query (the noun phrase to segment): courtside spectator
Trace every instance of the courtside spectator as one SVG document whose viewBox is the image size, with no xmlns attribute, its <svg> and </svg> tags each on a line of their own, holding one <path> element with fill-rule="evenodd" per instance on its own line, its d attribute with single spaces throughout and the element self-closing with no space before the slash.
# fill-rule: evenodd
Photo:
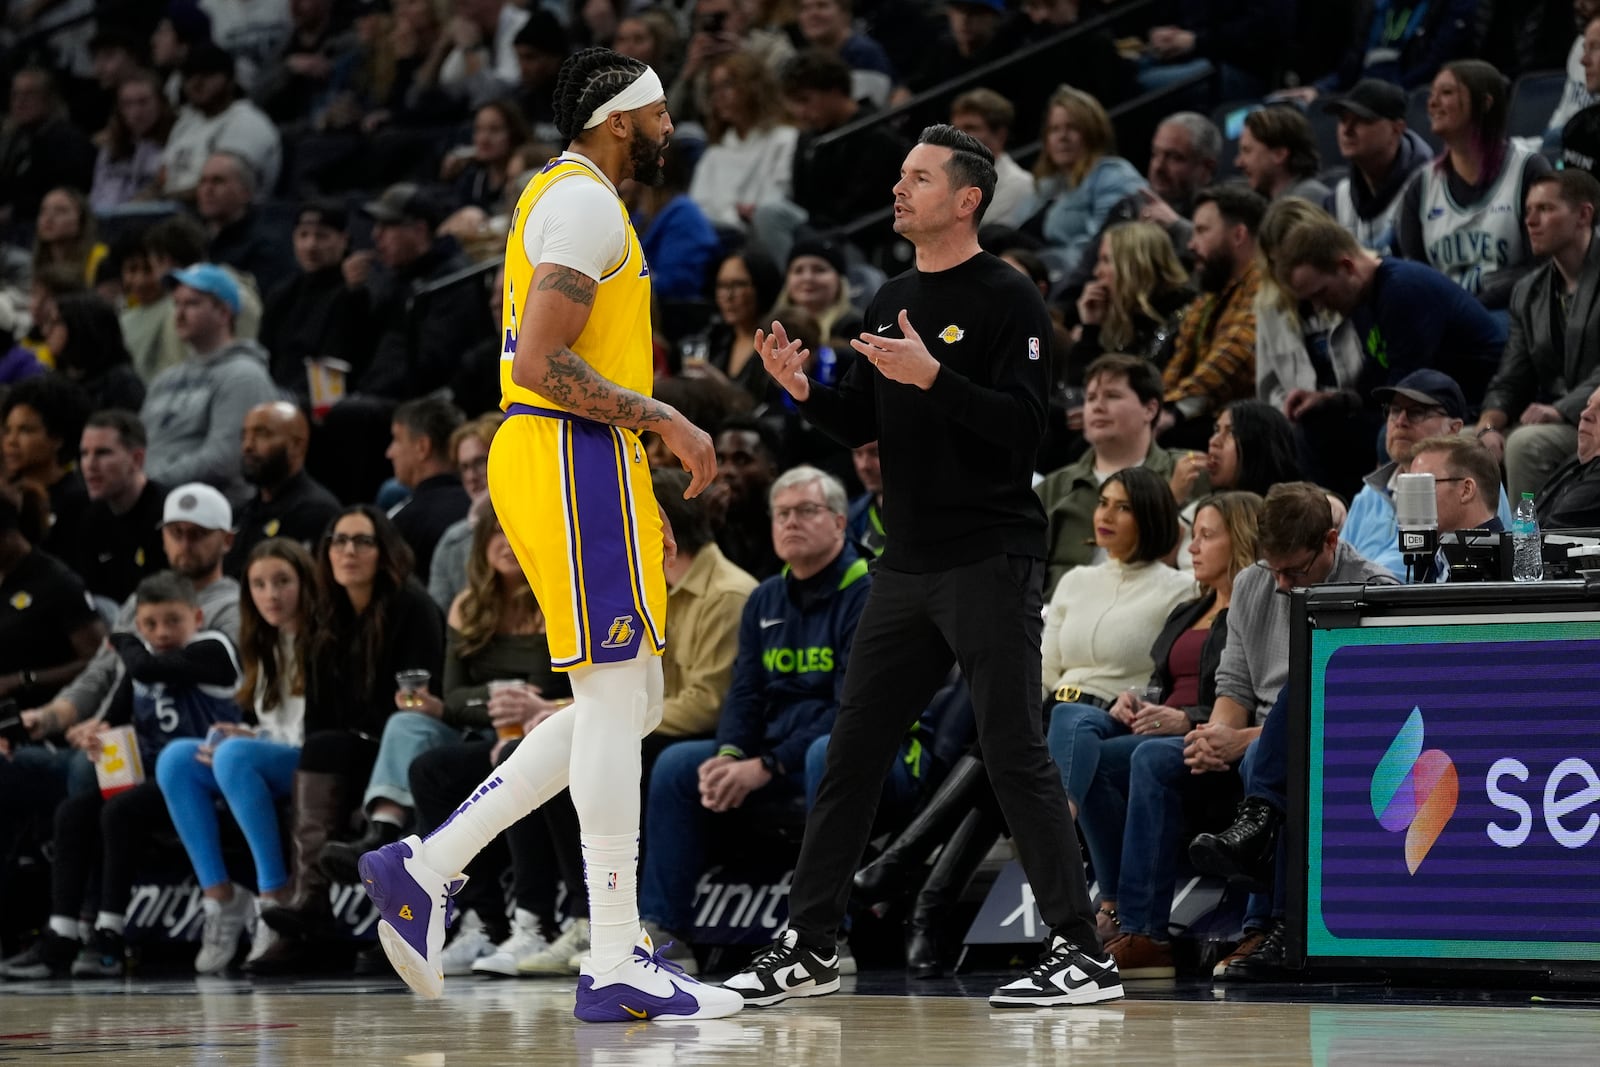
<svg viewBox="0 0 1600 1067">
<path fill-rule="evenodd" d="M 943 6 L 946 24 L 938 39 L 925 51 L 923 61 L 904 78 L 909 89 L 919 93 L 965 73 L 995 57 L 993 46 L 1006 12 L 1005 0 L 949 0 Z M 1005 218 L 1002 214 L 995 221 Z"/>
<path fill-rule="evenodd" d="M 16 384 L 0 400 L 0 457 L 6 482 L 31 481 L 49 494 L 50 526 L 39 545 L 60 558 L 71 558 L 78 540 L 89 501 L 81 476 L 76 467 L 75 447 L 90 409 L 83 391 L 57 375 L 43 375 Z"/>
<path fill-rule="evenodd" d="M 1589 397 L 1579 419 L 1576 454 L 1562 465 L 1540 490 L 1536 499 L 1537 514 L 1541 528 L 1576 528 L 1600 526 L 1600 463 L 1595 462 L 1600 456 L 1600 388 Z"/>
<path fill-rule="evenodd" d="M 1534 268 L 1523 212 L 1532 182 L 1553 168 L 1540 154 L 1507 136 L 1509 80 L 1487 63 L 1477 60 L 1461 60 L 1447 64 L 1434 78 L 1428 108 L 1433 134 L 1446 150 L 1407 186 L 1396 214 L 1396 249 L 1406 258 L 1424 262 L 1441 271 L 1491 309 L 1506 308 L 1514 284 Z"/>
<path fill-rule="evenodd" d="M 470 502 L 468 514 L 447 528 L 436 544 L 428 574 L 428 591 L 442 611 L 448 612 L 451 604 L 467 584 L 466 570 L 476 522 L 488 504 L 488 457 L 494 436 L 506 416 L 495 410 L 463 423 L 450 436 L 449 452 Z"/>
<path fill-rule="evenodd" d="M 1323 206 L 1367 248 L 1380 254 L 1387 254 L 1394 242 L 1394 219 L 1401 193 L 1414 172 L 1430 163 L 1433 150 L 1417 132 L 1406 128 L 1406 99 L 1403 91 L 1390 83 L 1364 78 L 1347 93 L 1322 104 L 1323 110 L 1337 117 L 1339 153 L 1350 166 L 1350 174 L 1340 180 Z"/>
<path fill-rule="evenodd" d="M 873 557 L 880 556 L 886 544 L 886 532 L 882 522 L 883 486 L 879 445 L 875 441 L 852 449 L 852 459 L 857 478 L 863 485 L 864 492 L 851 502 L 848 517 L 848 533 L 855 544 Z"/>
<path fill-rule="evenodd" d="M 119 409 L 136 412 L 142 408 L 147 387 L 133 366 L 131 355 L 125 346 L 117 312 L 107 301 L 92 292 L 62 295 L 55 302 L 56 313 L 44 335 L 44 342 L 53 353 L 58 373 L 81 390 L 90 410 Z"/>
<path fill-rule="evenodd" d="M 1496 512 L 1500 491 L 1500 468 L 1497 458 L 1479 443 L 1470 439 L 1452 435 L 1421 440 L 1414 447 L 1410 473 L 1433 475 L 1435 488 L 1438 533 L 1476 530 L 1501 533 L 1507 529 Z M 1419 582 L 1447 582 L 1451 580 L 1451 569 L 1442 548 L 1415 578 Z"/>
<path fill-rule="evenodd" d="M 343 333 L 352 319 L 348 305 L 359 297 L 344 285 L 341 266 L 348 252 L 348 214 L 343 205 L 334 200 L 308 202 L 299 209 L 292 234 L 292 249 L 298 269 L 265 298 L 259 339 L 270 355 L 272 378 L 279 386 L 299 396 L 309 395 L 308 362 L 342 357 Z"/>
<path fill-rule="evenodd" d="M 1314 134 L 1308 120 L 1297 107 L 1285 104 L 1268 106 L 1251 112 L 1246 116 L 1239 138 L 1236 166 L 1254 191 L 1270 201 L 1287 196 L 1298 196 L 1320 206 L 1327 198 L 1330 191 L 1317 177 L 1321 165 Z"/>
<path fill-rule="evenodd" d="M 427 397 L 402 404 L 395 410 L 391 426 L 391 442 L 386 455 L 393 466 L 395 478 L 410 491 L 410 498 L 389 512 L 395 528 L 410 546 L 417 576 L 428 574 L 436 544 L 448 528 L 467 516 L 471 501 L 450 451 L 452 436 L 465 420 L 459 409 L 443 399 Z"/>
<path fill-rule="evenodd" d="M 247 161 L 255 175 L 255 188 L 265 194 L 276 186 L 282 155 L 279 133 L 271 121 L 253 103 L 238 94 L 233 57 L 213 44 L 192 46 L 182 65 L 184 101 L 163 153 L 162 190 L 165 197 L 193 202 L 205 161 L 215 152 L 228 151 Z"/>
<path fill-rule="evenodd" d="M 838 245 L 826 239 L 805 237 L 791 244 L 784 285 L 772 310 L 772 315 L 781 319 L 793 311 L 805 312 L 816 321 L 822 341 L 826 344 L 833 338 L 853 338 L 865 328 L 861 316 L 854 304 L 846 270 L 844 252 Z"/>
<path fill-rule="evenodd" d="M 707 146 L 695 168 L 687 192 L 715 225 L 743 231 L 758 206 L 791 198 L 797 130 L 788 122 L 776 77 L 750 52 L 738 51 L 710 60 L 707 77 L 709 107 L 705 119 Z"/>
<path fill-rule="evenodd" d="M 1129 222 L 1110 226 L 1101 239 L 1094 274 L 1076 301 L 1079 325 L 1073 346 L 1066 356 L 1069 382 L 1081 377 L 1082 370 L 1103 354 L 1111 352 L 1145 357 L 1158 366 L 1167 362 L 1195 294 L 1186 271 L 1160 228 L 1151 223 Z"/>
<path fill-rule="evenodd" d="M 244 564 L 260 541 L 276 538 L 287 539 L 308 548 L 314 547 L 339 509 L 339 501 L 304 470 L 310 431 L 305 415 L 295 405 L 277 399 L 256 406 L 246 414 L 241 431 L 241 476 L 256 492 L 236 511 L 235 538 L 224 562 L 224 572 L 242 579 Z"/>
<path fill-rule="evenodd" d="M 1504 452 L 1509 493 L 1513 498 L 1538 489 L 1572 452 L 1577 442 L 1576 424 L 1590 393 L 1600 384 L 1600 247 L 1593 235 L 1600 204 L 1600 182 L 1583 170 L 1562 170 L 1535 180 L 1528 191 L 1526 217 L 1531 252 L 1545 261 L 1517 285 L 1510 300 L 1511 327 L 1499 367 L 1486 392 L 1477 428 L 1486 445 Z"/>
<path fill-rule="evenodd" d="M 258 293 L 268 293 L 289 277 L 293 271 L 290 246 L 280 226 L 270 224 L 252 204 L 258 198 L 255 172 L 247 160 L 232 151 L 218 151 L 209 156 L 203 165 L 195 192 L 196 209 L 210 236 L 206 260 L 229 266 L 251 278 Z"/>
<path fill-rule="evenodd" d="M 1022 228 L 1041 237 L 1047 244 L 1063 253 L 1069 263 L 1078 261 L 1089 243 L 1105 224 L 1114 206 L 1146 184 L 1135 168 L 1116 154 L 1115 132 L 1110 119 L 1100 102 L 1083 90 L 1062 86 L 1051 96 L 1041 134 L 1042 150 L 1034 167 L 1035 189 L 1031 202 L 1019 212 Z"/>
<path fill-rule="evenodd" d="M 88 189 L 91 185 L 95 150 L 86 137 L 75 128 L 67 118 L 52 75 L 41 67 L 27 66 L 12 75 L 7 113 L 0 129 L 0 223 L 18 243 L 25 244 L 46 192 L 56 188 Z"/>
<path fill-rule="evenodd" d="M 758 13 L 752 6 L 733 0 L 696 0 L 689 23 L 691 34 L 687 45 L 684 65 L 670 86 L 667 97 L 669 111 L 678 124 L 696 120 L 705 121 L 709 113 L 709 73 L 711 62 L 736 51 L 749 51 L 767 71 L 780 72 L 785 62 L 795 54 L 795 46 L 786 32 L 754 25 Z"/>
<path fill-rule="evenodd" d="M 989 224 L 1011 225 L 1023 221 L 1016 216 L 1024 211 L 1033 194 L 1033 176 L 1007 153 L 1006 147 L 1015 122 L 1015 108 L 1007 99 L 992 90 L 979 88 L 963 93 L 952 102 L 950 124 L 974 137 L 990 150 L 994 157 L 996 180 L 993 198 L 985 210 L 984 221 Z M 957 10 L 994 12 L 985 5 L 957 1 L 946 6 L 952 18 Z"/>
<path fill-rule="evenodd" d="M 83 192 L 76 188 L 60 187 L 49 191 L 41 201 L 35 225 L 32 269 L 35 274 L 41 274 L 51 267 L 64 267 L 80 277 L 86 286 L 93 285 L 100 264 L 108 254 L 108 248 L 98 241 L 96 223 L 88 201 Z"/>
<path fill-rule="evenodd" d="M 1136 357 L 1113 354 L 1098 358 L 1085 372 L 1084 437 L 1090 447 L 1077 461 L 1045 477 L 1036 488 L 1047 516 L 1047 559 L 1046 594 L 1053 592 L 1062 576 L 1074 567 L 1102 561 L 1104 552 L 1093 545 L 1093 513 L 1098 505 L 1099 488 L 1110 475 L 1127 467 L 1143 466 L 1165 479 L 1173 474 L 1173 456 L 1155 444 L 1153 425 L 1159 412 L 1162 392 L 1159 374 L 1149 361 Z"/>
<path fill-rule="evenodd" d="M 247 411 L 279 396 L 267 372 L 265 351 L 255 342 L 235 339 L 232 327 L 240 309 L 239 290 L 231 275 L 215 264 L 201 263 L 166 276 L 172 287 L 177 334 L 191 349 L 182 362 L 161 372 L 151 383 L 140 415 L 150 437 L 146 468 L 151 476 L 167 484 L 201 480 L 218 488 L 232 500 L 242 501 L 249 494 L 240 471 L 239 436 Z"/>
<path fill-rule="evenodd" d="M 159 80 L 152 72 L 139 70 L 124 77 L 115 89 L 115 106 L 97 156 L 89 201 L 96 213 L 110 213 L 130 202 L 153 198 L 157 193 L 163 152 L 175 120 L 171 105 L 162 92 Z"/>
<path fill-rule="evenodd" d="M 737 566 L 759 579 L 764 579 L 778 572 L 782 563 L 773 548 L 772 525 L 768 512 L 768 492 L 780 473 L 778 447 L 771 432 L 761 423 L 749 417 L 737 416 L 722 423 L 715 436 L 718 472 L 718 491 L 725 508 L 722 521 L 716 530 L 716 540 L 724 555 Z"/>
<path fill-rule="evenodd" d="M 522 7 L 504 0 L 457 0 L 447 31 L 453 45 L 438 70 L 438 85 L 448 94 L 472 106 L 505 96 L 517 87 L 520 70 L 513 41 L 529 19 L 529 12 Z"/>
<path fill-rule="evenodd" d="M 1156 430 L 1165 442 L 1196 444 L 1208 437 L 1212 414 L 1231 400 L 1255 395 L 1255 300 L 1260 282 L 1255 236 L 1268 204 L 1262 196 L 1235 183 L 1209 187 L 1197 196 L 1190 248 L 1198 263 L 1201 294 L 1185 314 L 1172 354 L 1163 373 L 1163 409 Z"/>
<path fill-rule="evenodd" d="M 76 549 L 68 559 L 93 595 L 121 604 L 141 579 L 168 567 L 161 529 L 162 508 L 167 492 L 164 486 L 146 476 L 144 469 L 147 440 L 144 426 L 132 412 L 111 410 L 95 412 L 88 418 L 80 439 L 79 467 L 89 499 Z"/>
<path fill-rule="evenodd" d="M 852 97 L 880 108 L 886 105 L 894 82 L 894 73 L 887 55 L 877 41 L 855 30 L 853 22 L 853 0 L 798 0 L 796 7 L 796 26 L 806 47 L 835 54 L 851 68 Z"/>
</svg>

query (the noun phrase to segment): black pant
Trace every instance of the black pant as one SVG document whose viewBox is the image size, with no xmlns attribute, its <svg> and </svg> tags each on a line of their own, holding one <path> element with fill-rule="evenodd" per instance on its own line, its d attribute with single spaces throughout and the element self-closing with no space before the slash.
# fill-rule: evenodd
<svg viewBox="0 0 1600 1067">
<path fill-rule="evenodd" d="M 1082 860 L 1060 776 L 1048 753 L 1039 722 L 1044 562 L 1023 557 L 997 556 L 940 572 L 912 575 L 879 566 L 851 648 L 841 703 L 828 746 L 826 770 L 806 830 L 790 896 L 790 924 L 807 944 L 830 945 L 844 916 L 854 873 L 868 840 L 883 783 L 905 734 L 943 683 L 953 661 L 959 664 L 970 688 L 986 770 L 1043 918 L 1054 932 L 1090 950 L 1099 946 Z"/>
<path fill-rule="evenodd" d="M 52 876 L 52 915 L 80 917 L 90 910 L 123 913 L 127 907 L 133 882 L 135 857 L 148 850 L 151 832 L 172 828 L 169 813 L 157 782 L 153 778 L 104 800 L 98 790 L 69 798 L 56 810 L 54 839 L 56 855 Z M 97 863 L 101 879 L 98 894 L 93 887 Z"/>
</svg>

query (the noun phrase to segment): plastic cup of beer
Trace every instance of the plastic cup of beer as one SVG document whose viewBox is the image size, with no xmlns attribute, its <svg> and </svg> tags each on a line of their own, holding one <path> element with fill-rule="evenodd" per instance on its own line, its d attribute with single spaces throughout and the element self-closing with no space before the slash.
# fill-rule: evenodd
<svg viewBox="0 0 1600 1067">
<path fill-rule="evenodd" d="M 523 724 L 519 721 L 498 723 L 495 728 L 497 737 L 503 740 L 514 740 L 521 739 L 524 735 Z M 497 679 L 489 682 L 487 687 L 491 698 L 498 692 L 522 688 L 525 683 L 517 679 Z"/>
</svg>

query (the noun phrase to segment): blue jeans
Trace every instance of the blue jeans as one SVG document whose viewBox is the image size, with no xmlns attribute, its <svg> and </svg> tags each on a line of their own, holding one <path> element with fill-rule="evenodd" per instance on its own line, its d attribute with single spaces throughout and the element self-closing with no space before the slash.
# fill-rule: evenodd
<svg viewBox="0 0 1600 1067">
<path fill-rule="evenodd" d="M 1184 738 L 1166 736 L 1153 737 L 1135 750 L 1130 763 L 1126 823 L 1122 844 L 1122 867 L 1118 883 L 1110 888 L 1102 881 L 1102 892 L 1116 900 L 1122 932 L 1168 940 L 1171 905 L 1184 826 L 1183 786 L 1192 775 L 1184 762 Z"/>
<path fill-rule="evenodd" d="M 363 800 L 364 807 L 369 810 L 376 800 L 387 800 L 409 810 L 415 807 L 409 783 L 409 771 L 412 761 L 424 752 L 462 739 L 461 730 L 423 713 L 396 711 L 386 722 L 375 762 Z"/>
<path fill-rule="evenodd" d="M 256 738 L 235 737 L 225 740 L 214 752 L 212 766 L 201 765 L 195 755 L 203 742 L 192 739 L 173 740 L 164 748 L 157 759 L 156 778 L 175 826 L 203 890 L 230 881 L 221 850 L 219 825 L 214 800 L 221 794 L 245 836 L 255 864 L 258 890 L 271 893 L 289 884 L 275 803 L 289 795 L 300 752 L 299 748 Z"/>
<path fill-rule="evenodd" d="M 640 890 L 640 917 L 680 935 L 692 928 L 696 886 L 704 868 L 709 834 L 716 816 L 702 806 L 699 790 L 699 766 L 716 754 L 719 745 L 715 740 L 679 741 L 662 750 L 650 774 L 644 822 L 646 843 Z M 805 792 L 803 776 L 792 772 L 752 793 L 746 801 L 777 799 Z"/>
<path fill-rule="evenodd" d="M 1247 796 L 1265 800 L 1286 814 L 1287 715 L 1285 711 L 1286 690 L 1279 697 L 1258 738 L 1249 745 L 1240 765 Z M 1273 920 L 1286 915 L 1286 886 L 1287 866 L 1285 832 L 1280 832 L 1276 848 L 1273 887 L 1271 894 L 1252 893 L 1248 898 L 1243 928 L 1247 931 L 1265 931 Z"/>
<path fill-rule="evenodd" d="M 1250 746 L 1240 770 L 1247 766 L 1246 778 L 1248 795 L 1268 802 L 1280 812 L 1287 812 L 1287 761 L 1289 744 L 1287 703 L 1288 694 L 1286 686 L 1280 693 L 1257 738 Z"/>
<path fill-rule="evenodd" d="M 69 797 L 99 790 L 94 764 L 80 750 L 48 747 L 40 745 L 25 745 L 14 750 L 11 759 L 12 764 L 19 768 L 25 768 L 31 773 L 47 775 L 60 781 Z"/>
<path fill-rule="evenodd" d="M 1078 807 L 1078 822 L 1089 851 L 1094 873 L 1103 898 L 1117 900 L 1124 835 L 1128 814 L 1129 771 L 1135 750 L 1155 737 L 1132 734 L 1127 727 L 1099 708 L 1078 704 L 1057 704 L 1052 711 L 1047 740 L 1050 753 L 1060 768 L 1066 793 Z"/>
</svg>

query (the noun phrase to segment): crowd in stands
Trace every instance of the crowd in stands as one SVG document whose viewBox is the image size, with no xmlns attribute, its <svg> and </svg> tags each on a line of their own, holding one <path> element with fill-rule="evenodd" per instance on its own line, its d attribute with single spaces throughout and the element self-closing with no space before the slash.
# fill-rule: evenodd
<svg viewBox="0 0 1600 1067">
<path fill-rule="evenodd" d="M 1500 530 L 1528 492 L 1545 527 L 1600 527 L 1600 2 L 1439 0 L 1402 19 L 1392 4 L 1036 0 L 690 0 L 652 5 L 479 0 L 154 0 L 99 4 L 73 34 L 10 24 L 0 61 L 0 717 L 20 720 L 0 741 L 0 897 L 21 854 L 52 857 L 52 887 L 36 935 L 4 946 L 4 977 L 124 974 L 128 893 L 150 848 L 181 849 L 205 898 L 198 972 L 291 973 L 320 966 L 336 925 L 329 897 L 363 850 L 439 825 L 486 772 L 571 696 L 546 647 L 543 618 L 488 499 L 487 466 L 497 427 L 505 281 L 498 269 L 518 194 L 562 147 L 552 124 L 555 72 L 576 49 L 605 44 L 657 67 L 676 128 L 662 186 L 620 191 L 651 266 L 658 393 L 714 437 L 719 477 L 692 502 L 671 453 L 646 433 L 659 501 L 672 532 L 665 716 L 646 746 L 640 910 L 659 947 L 692 970 L 696 883 L 733 841 L 797 825 L 813 798 L 856 622 L 888 537 L 877 445 L 848 448 L 811 427 L 764 370 L 752 337 L 775 320 L 808 348 L 816 381 L 863 373 L 850 346 L 875 288 L 907 262 L 888 212 L 904 154 L 925 121 L 951 121 L 993 151 L 999 179 L 980 234 L 985 249 L 1031 279 L 1051 312 L 1049 425 L 1034 467 L 1048 562 L 1040 717 L 1100 887 L 1100 930 L 1128 978 L 1172 974 L 1171 889 L 1186 866 L 1246 871 L 1260 888 L 1221 978 L 1281 975 L 1287 591 L 1328 581 L 1449 581 L 1448 565 L 1407 569 L 1396 550 L 1395 479 L 1434 473 L 1442 528 Z M 938 974 L 953 950 L 955 902 L 1003 829 L 957 674 L 905 740 L 879 811 L 880 855 L 856 877 L 862 906 L 911 899 L 907 962 L 915 974 Z M 573 974 L 589 937 L 575 812 L 557 798 L 475 859 L 447 973 Z M 145 777 L 132 789 L 102 797 L 91 758 L 121 725 L 131 726 Z M 1563 70 L 1560 100 L 1536 116 L 1517 107 L 1519 77 Z"/>
</svg>

